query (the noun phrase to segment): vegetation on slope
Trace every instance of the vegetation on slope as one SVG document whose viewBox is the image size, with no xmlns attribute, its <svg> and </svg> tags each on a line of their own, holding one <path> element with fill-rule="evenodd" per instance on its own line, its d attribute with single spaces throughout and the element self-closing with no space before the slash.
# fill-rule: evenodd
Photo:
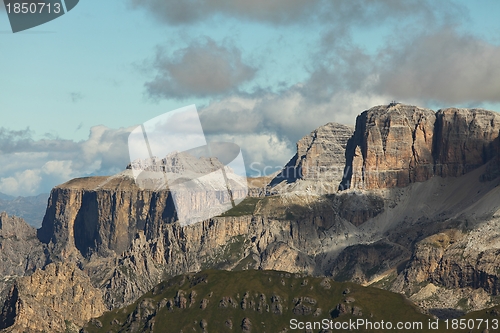
<svg viewBox="0 0 500 333">
<path fill-rule="evenodd" d="M 85 331 L 90 333 L 97 332 L 252 332 L 267 332 L 272 333 L 290 331 L 290 320 L 295 319 L 301 322 L 316 322 L 324 320 L 344 321 L 363 319 L 373 322 L 382 320 L 396 323 L 401 321 L 420 322 L 426 327 L 430 317 L 421 313 L 401 295 L 370 287 L 364 287 L 348 282 L 335 282 L 328 278 L 314 277 L 275 271 L 221 271 L 209 270 L 194 274 L 178 276 L 160 284 L 133 304 L 127 307 L 109 312 L 87 324 Z"/>
</svg>

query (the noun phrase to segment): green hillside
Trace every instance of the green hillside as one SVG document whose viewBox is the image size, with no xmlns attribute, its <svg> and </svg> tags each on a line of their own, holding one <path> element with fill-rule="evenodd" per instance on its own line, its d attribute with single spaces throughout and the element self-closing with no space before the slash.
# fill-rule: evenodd
<svg viewBox="0 0 500 333">
<path fill-rule="evenodd" d="M 348 282 L 335 282 L 327 278 L 313 277 L 274 271 L 220 271 L 210 270 L 194 274 L 178 276 L 162 283 L 135 303 L 125 308 L 112 311 L 87 324 L 85 331 L 90 333 L 95 332 L 264 332 L 272 333 L 283 332 L 306 332 L 305 328 L 299 330 L 300 322 L 320 322 L 315 325 L 333 325 L 331 332 L 348 332 L 348 329 L 335 330 L 335 323 L 363 320 L 373 322 L 390 321 L 394 326 L 399 322 L 422 322 L 423 329 L 392 329 L 391 332 L 431 332 L 427 328 L 430 317 L 421 313 L 401 295 L 370 287 L 364 287 Z M 323 327 L 311 330 L 310 332 L 330 332 Z M 382 332 L 386 330 L 366 329 L 358 330 L 365 332 Z"/>
</svg>

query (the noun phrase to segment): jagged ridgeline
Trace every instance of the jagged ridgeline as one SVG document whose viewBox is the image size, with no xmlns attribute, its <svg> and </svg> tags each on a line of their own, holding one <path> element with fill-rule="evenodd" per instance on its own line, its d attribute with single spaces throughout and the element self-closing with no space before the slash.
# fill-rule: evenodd
<svg viewBox="0 0 500 333">
<path fill-rule="evenodd" d="M 126 328 L 128 317 L 140 303 L 131 305 L 161 282 L 175 276 L 207 269 L 242 270 L 275 270 L 310 276 L 327 276 L 334 280 L 375 286 L 403 294 L 425 311 L 442 317 L 455 317 L 499 304 L 500 276 L 500 114 L 478 109 L 448 109 L 436 111 L 394 103 L 369 109 L 358 115 L 355 128 L 329 122 L 297 142 L 297 153 L 277 176 L 248 180 L 249 197 L 237 206 L 221 215 L 187 226 L 181 226 L 176 219 L 175 209 L 169 189 L 148 189 L 137 187 L 130 169 L 109 177 L 92 177 L 75 179 L 54 188 L 51 193 L 42 226 L 38 231 L 5 214 L 0 217 L 0 253 L 2 278 L 0 284 L 3 306 L 0 315 L 0 326 L 20 329 L 30 323 L 46 328 L 78 327 L 107 310 L 125 315 L 117 319 L 121 328 Z M 208 303 L 206 311 L 222 311 L 217 302 L 227 296 L 239 302 L 252 282 L 243 278 L 249 271 L 236 278 L 224 276 L 229 292 L 218 294 L 218 301 Z M 205 294 L 202 283 L 192 287 L 177 286 L 164 296 L 154 295 L 151 307 L 157 307 L 164 298 L 175 298 L 179 289 L 185 290 L 185 299 L 194 289 L 200 296 Z M 162 307 L 151 311 L 170 316 L 185 311 L 196 313 L 198 331 L 203 318 L 211 325 L 210 318 L 197 315 L 201 310 L 199 302 L 188 309 Z M 194 202 L 187 200 L 175 203 L 184 207 L 209 206 L 214 198 L 200 194 Z M 248 291 L 270 297 L 281 289 L 269 289 L 264 285 Z M 58 286 L 60 291 L 43 298 L 40 284 Z M 283 297 L 290 301 L 297 297 L 313 297 L 320 304 L 321 296 L 286 294 L 283 289 Z M 332 294 L 333 304 L 320 306 L 325 316 L 340 302 Z M 59 303 L 78 304 L 93 311 L 81 311 L 79 306 L 53 306 Z M 48 307 L 43 316 L 32 316 L 41 305 Z M 235 318 L 232 328 L 240 330 L 243 318 Z M 248 321 L 255 327 L 263 320 L 249 316 Z M 282 289 L 281 279 L 272 277 L 272 284 Z M 221 283 L 216 272 L 210 283 Z M 360 306 L 364 316 L 373 310 Z M 103 300 L 90 302 L 86 294 Z M 101 320 L 103 327 L 113 320 Z"/>
<path fill-rule="evenodd" d="M 90 322 L 84 327 L 83 332 L 219 332 L 267 332 L 271 333 L 286 332 L 290 330 L 290 320 L 305 321 L 320 321 L 325 320 L 344 321 L 362 319 L 373 321 L 403 321 L 414 322 L 419 321 L 426 325 L 431 317 L 423 314 L 413 305 L 400 295 L 374 288 L 360 286 L 353 283 L 338 283 L 329 278 L 310 277 L 305 275 L 274 271 L 258 271 L 232 272 L 211 270 L 194 274 L 182 275 L 161 283 L 133 304 L 125 308 L 112 311 Z M 312 331 L 318 332 L 322 329 L 317 328 Z M 369 329 L 363 332 L 373 332 Z M 418 330 L 424 332 L 429 330 Z"/>
</svg>

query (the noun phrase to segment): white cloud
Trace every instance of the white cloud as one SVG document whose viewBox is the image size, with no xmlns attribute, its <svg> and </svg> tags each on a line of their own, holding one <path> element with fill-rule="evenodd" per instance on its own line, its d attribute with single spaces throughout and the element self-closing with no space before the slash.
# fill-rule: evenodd
<svg viewBox="0 0 500 333">
<path fill-rule="evenodd" d="M 39 188 L 42 178 L 40 174 L 40 170 L 33 170 L 29 169 L 21 172 L 17 172 L 13 175 L 9 177 L 0 178 L 0 192 L 2 192 L 11 195 L 33 195 L 37 194 L 37 189 Z"/>
<path fill-rule="evenodd" d="M 227 134 L 213 135 L 209 136 L 209 141 L 214 142 L 232 142 L 238 144 L 241 148 L 246 168 L 247 174 L 251 176 L 259 176 L 272 173 L 280 169 L 291 157 L 295 153 L 294 149 L 290 146 L 288 141 L 278 138 L 276 134 L 272 133 L 256 133 L 252 134 L 231 135 Z"/>
<path fill-rule="evenodd" d="M 268 94 L 252 96 L 234 95 L 214 102 L 201 110 L 201 122 L 209 141 L 234 142 L 241 147 L 249 174 L 256 176 L 265 169 L 267 173 L 275 172 L 291 158 L 295 152 L 296 141 L 316 128 L 328 122 L 334 121 L 354 125 L 354 117 L 363 110 L 374 105 L 388 102 L 383 96 L 366 94 L 362 92 L 351 93 L 346 91 L 338 92 L 325 102 L 314 103 L 302 93 L 299 85 L 282 94 Z M 80 142 L 58 139 L 33 140 L 26 132 L 14 132 L 0 129 L 0 146 L 5 152 L 0 155 L 0 162 L 3 166 L 0 172 L 0 192 L 12 195 L 31 195 L 49 191 L 54 186 L 74 178 L 92 175 L 111 175 L 122 171 L 129 162 L 128 137 L 133 128 L 110 129 L 104 126 L 95 126 L 90 129 L 89 139 Z"/>
<path fill-rule="evenodd" d="M 53 161 L 49 161 L 44 164 L 41 168 L 41 172 L 45 175 L 56 176 L 60 177 L 63 179 L 70 179 L 72 176 L 72 161 L 64 160 L 66 161 L 54 160 Z"/>
<path fill-rule="evenodd" d="M 52 139 L 32 140 L 30 131 L 9 131 L 4 128 L 0 129 L 0 148 L 2 152 L 0 156 L 0 162 L 3 166 L 0 170 L 0 192 L 12 195 L 31 195 L 49 191 L 54 186 L 67 181 L 73 178 L 91 175 L 111 175 L 123 170 L 129 162 L 127 143 L 128 134 L 132 129 L 112 129 L 102 126 L 96 126 L 91 128 L 88 140 L 77 142 L 60 139 Z"/>
<path fill-rule="evenodd" d="M 329 122 L 336 122 L 354 126 L 355 117 L 364 110 L 376 105 L 385 104 L 391 101 L 387 96 L 375 94 L 365 91 L 359 91 L 353 92 L 341 90 L 331 95 L 327 100 L 315 102 L 307 96 L 301 86 L 296 86 L 281 94 L 267 94 L 260 96 L 231 96 L 212 103 L 201 110 L 200 116 L 205 132 L 210 135 L 217 135 L 224 133 L 236 137 L 244 137 L 250 134 L 265 135 L 270 139 L 274 137 L 285 143 L 288 148 L 293 150 L 297 141 L 304 136 L 318 127 Z M 266 149 L 266 143 L 261 144 L 262 149 Z"/>
</svg>

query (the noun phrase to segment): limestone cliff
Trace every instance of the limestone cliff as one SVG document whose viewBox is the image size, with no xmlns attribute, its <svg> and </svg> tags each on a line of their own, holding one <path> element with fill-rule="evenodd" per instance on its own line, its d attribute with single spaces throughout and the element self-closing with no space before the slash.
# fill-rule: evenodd
<svg viewBox="0 0 500 333">
<path fill-rule="evenodd" d="M 275 186 L 282 182 L 292 183 L 298 180 L 323 181 L 331 182 L 335 184 L 335 189 L 342 179 L 345 165 L 345 151 L 349 141 L 352 137 L 353 131 L 352 127 L 335 123 L 329 123 L 320 127 L 297 142 L 297 152 L 278 175 L 271 181 L 271 186 Z"/>
<path fill-rule="evenodd" d="M 445 177 L 451 176 L 456 177 L 462 175 L 483 165 L 495 156 L 497 139 L 500 132 L 500 115 L 494 112 L 478 109 L 460 109 L 452 108 L 440 110 L 436 113 L 431 110 L 396 103 L 385 106 L 377 106 L 362 113 L 357 119 L 353 142 L 346 151 L 347 162 L 345 176 L 342 182 L 342 188 L 375 189 L 380 188 L 403 187 L 415 182 L 421 182 L 429 179 L 435 175 Z"/>
<path fill-rule="evenodd" d="M 101 315 L 106 309 L 100 291 L 92 286 L 88 277 L 76 265 L 59 263 L 46 266 L 44 270 L 38 270 L 30 276 L 19 278 L 11 289 L 0 314 L 0 329 L 7 328 L 7 332 L 60 332 L 75 331 L 90 319 Z"/>
<path fill-rule="evenodd" d="M 440 110 L 436 115 L 436 124 L 434 144 L 435 167 L 435 174 L 442 176 L 460 176 L 483 165 L 497 154 L 498 144 L 497 140 L 500 133 L 500 115 L 494 112 L 478 109 L 462 109 L 451 108 Z"/>
<path fill-rule="evenodd" d="M 138 230 L 146 231 L 151 237 L 156 232 L 159 225 L 170 222 L 174 216 L 174 206 L 168 191 L 159 191 L 143 190 L 136 186 L 132 177 L 120 174 L 112 177 L 97 177 L 76 179 L 59 186 L 53 189 L 50 196 L 46 213 L 42 226 L 38 231 L 38 237 L 42 242 L 50 244 L 52 254 L 57 256 L 59 260 L 70 260 L 77 261 L 84 257 L 94 255 L 106 257 L 121 253 L 128 249 Z"/>
<path fill-rule="evenodd" d="M 495 303 L 494 297 L 500 293 L 500 255 L 500 234 L 499 230 L 500 222 L 499 210 L 491 216 L 482 218 L 483 222 L 472 228 L 459 230 L 455 229 L 448 229 L 428 237 L 417 243 L 409 262 L 391 287 L 393 291 L 404 292 L 418 303 L 422 308 L 458 308 L 464 311 L 478 310 Z"/>
</svg>

